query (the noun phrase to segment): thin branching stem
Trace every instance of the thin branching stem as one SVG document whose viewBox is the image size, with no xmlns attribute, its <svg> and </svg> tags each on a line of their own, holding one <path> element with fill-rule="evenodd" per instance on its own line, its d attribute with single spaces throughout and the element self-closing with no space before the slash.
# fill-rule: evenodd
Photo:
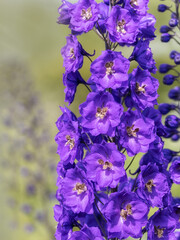
<svg viewBox="0 0 180 240">
<path fill-rule="evenodd" d="M 132 159 L 131 161 L 125 170 L 126 171 L 127 171 L 133 162 L 136 156 L 136 154 Z"/>
</svg>

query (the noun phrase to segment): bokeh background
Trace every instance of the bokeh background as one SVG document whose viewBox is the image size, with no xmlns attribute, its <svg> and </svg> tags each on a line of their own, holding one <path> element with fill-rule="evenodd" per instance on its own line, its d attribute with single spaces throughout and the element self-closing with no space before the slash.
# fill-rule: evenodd
<svg viewBox="0 0 180 240">
<path fill-rule="evenodd" d="M 60 158 L 56 154 L 56 145 L 54 141 L 54 137 L 57 132 L 55 124 L 56 120 L 60 114 L 59 106 L 64 105 L 64 87 L 62 83 L 62 75 L 64 71 L 62 58 L 60 54 L 60 50 L 66 43 L 65 37 L 71 32 L 67 26 L 58 25 L 56 22 L 58 15 L 58 8 L 61 2 L 57 0 L 0 0 L 0 107 L 1 111 L 0 118 L 0 227 L 0 239 L 3 240 L 33 240 L 47 240 L 54 239 L 53 235 L 56 227 L 56 223 L 53 218 L 53 206 L 56 202 L 55 197 L 56 185 L 56 165 Z M 160 43 L 159 27 L 163 24 L 167 23 L 171 13 L 161 13 L 157 12 L 157 7 L 160 1 L 150 0 L 149 8 L 149 12 L 155 15 L 157 20 L 156 29 L 157 38 L 150 44 L 158 67 L 160 63 L 171 62 L 168 57 L 170 50 L 176 49 L 176 44 L 172 41 L 165 43 Z M 94 59 L 104 50 L 104 44 L 98 38 L 94 32 L 90 32 L 78 38 L 85 50 L 91 53 L 96 49 L 97 50 Z M 78 115 L 78 105 L 85 100 L 87 93 L 87 89 L 80 86 L 77 92 L 74 103 L 69 107 Z M 159 103 L 169 101 L 167 97 L 169 87 L 162 85 L 162 75 L 155 74 L 160 81 L 159 96 Z M 85 59 L 81 74 L 86 80 L 90 77 L 89 68 L 90 64 L 88 59 Z M 177 151 L 177 144 L 166 140 L 165 145 Z M 173 186 L 173 192 L 174 196 L 178 196 L 178 188 Z M 123 50 L 125 56 L 128 56 L 131 50 L 127 48 Z M 135 162 L 131 169 L 133 170 L 137 168 L 137 162 Z M 165 3 L 171 4 L 170 0 Z"/>
</svg>

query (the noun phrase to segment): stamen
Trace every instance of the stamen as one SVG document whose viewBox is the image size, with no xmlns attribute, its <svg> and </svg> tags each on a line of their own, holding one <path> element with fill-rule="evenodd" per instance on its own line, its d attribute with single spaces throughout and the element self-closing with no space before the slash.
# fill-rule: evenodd
<svg viewBox="0 0 180 240">
<path fill-rule="evenodd" d="M 138 1 L 136 0 L 131 0 L 130 3 L 131 6 L 134 7 L 138 6 Z"/>
<path fill-rule="evenodd" d="M 129 203 L 126 207 L 128 215 L 132 215 L 132 207 Z"/>
<path fill-rule="evenodd" d="M 122 209 L 120 213 L 121 217 L 123 217 L 124 220 L 128 219 L 127 218 L 127 216 L 132 215 L 132 207 L 129 203 L 126 207 L 126 210 Z"/>
<path fill-rule="evenodd" d="M 104 170 L 109 169 L 109 171 L 112 167 L 114 165 L 110 162 L 106 161 L 103 166 L 103 168 Z"/>
<path fill-rule="evenodd" d="M 83 183 L 76 183 L 75 188 L 74 186 L 73 191 L 76 191 L 78 195 L 79 195 L 84 192 L 87 191 L 87 188 L 85 184 Z"/>
<path fill-rule="evenodd" d="M 66 141 L 65 146 L 69 145 L 70 146 L 70 150 L 72 150 L 74 148 L 75 144 L 75 140 L 74 139 L 69 136 L 71 135 L 66 135 L 66 137 L 67 143 Z"/>
<path fill-rule="evenodd" d="M 152 179 L 148 181 L 145 185 L 148 191 L 148 192 L 152 193 L 152 187 L 154 186 L 155 188 L 155 186 Z"/>
<path fill-rule="evenodd" d="M 107 107 L 103 107 L 103 108 L 98 107 L 97 110 L 96 114 L 96 118 L 104 119 L 103 118 L 105 117 L 108 110 L 108 108 Z"/>
<path fill-rule="evenodd" d="M 146 85 L 140 86 L 139 83 L 136 82 L 136 90 L 135 90 L 138 94 L 141 93 L 145 93 L 145 89 L 143 89 L 147 86 Z"/>
<path fill-rule="evenodd" d="M 119 32 L 123 34 L 127 33 L 126 32 L 125 27 L 126 23 L 124 19 L 122 19 L 122 20 L 118 22 L 116 28 L 117 32 Z"/>
<path fill-rule="evenodd" d="M 91 8 L 90 6 L 87 10 L 83 9 L 82 8 L 81 15 L 84 20 L 88 20 L 91 19 L 92 15 Z"/>
<path fill-rule="evenodd" d="M 70 54 L 69 58 L 71 59 L 75 59 L 76 58 L 74 54 L 74 49 L 72 48 L 70 48 Z"/>
<path fill-rule="evenodd" d="M 116 72 L 112 69 L 112 68 L 114 64 L 111 60 L 109 63 L 108 61 L 105 65 L 106 69 L 106 73 L 107 75 L 111 75 Z"/>
<path fill-rule="evenodd" d="M 104 165 L 104 161 L 101 159 L 99 159 L 98 162 L 100 165 Z"/>
<path fill-rule="evenodd" d="M 165 228 L 161 228 L 158 226 L 159 227 L 154 226 L 154 230 L 155 234 L 159 237 L 157 238 L 162 238 L 163 236 L 163 235 Z"/>
<path fill-rule="evenodd" d="M 134 126 L 134 123 L 131 127 L 127 126 L 129 127 L 126 127 L 126 129 L 128 136 L 132 137 L 130 136 L 137 137 L 137 134 L 135 133 L 139 132 L 139 128 L 137 128 L 133 130 Z"/>
<path fill-rule="evenodd" d="M 112 169 L 113 165 L 111 162 L 107 161 L 104 162 L 102 159 L 99 159 L 98 162 L 101 166 L 102 164 L 102 166 L 104 170 L 108 169 L 108 170 Z"/>
</svg>

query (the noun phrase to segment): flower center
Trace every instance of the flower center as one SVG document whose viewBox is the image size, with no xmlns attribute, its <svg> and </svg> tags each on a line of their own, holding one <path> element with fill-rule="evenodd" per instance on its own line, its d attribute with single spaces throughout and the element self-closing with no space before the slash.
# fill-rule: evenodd
<svg viewBox="0 0 180 240">
<path fill-rule="evenodd" d="M 131 0 L 130 3 L 131 6 L 134 7 L 138 6 L 138 0 Z"/>
<path fill-rule="evenodd" d="M 152 187 L 154 186 L 155 188 L 155 186 L 152 179 L 148 181 L 145 185 L 148 191 L 148 192 L 152 193 Z"/>
<path fill-rule="evenodd" d="M 112 169 L 113 165 L 111 162 L 107 161 L 104 162 L 102 159 L 99 159 L 98 162 L 101 166 L 102 165 L 104 170 L 108 169 L 108 170 Z"/>
<path fill-rule="evenodd" d="M 135 89 L 136 93 L 140 94 L 138 93 L 145 93 L 145 89 L 146 85 L 140 86 L 139 83 L 136 82 L 136 91 Z"/>
<path fill-rule="evenodd" d="M 121 217 L 123 217 L 124 220 L 128 219 L 127 218 L 127 216 L 132 215 L 132 207 L 129 203 L 126 207 L 126 210 L 122 209 L 120 213 Z"/>
<path fill-rule="evenodd" d="M 97 110 L 96 114 L 96 118 L 104 119 L 105 115 L 106 116 L 108 109 L 107 107 L 103 107 L 103 108 L 98 107 Z"/>
<path fill-rule="evenodd" d="M 154 228 L 155 234 L 159 237 L 157 238 L 162 238 L 163 237 L 163 233 L 165 229 L 166 228 L 161 228 L 158 226 L 159 227 L 154 226 Z"/>
<path fill-rule="evenodd" d="M 79 195 L 84 192 L 87 191 L 87 188 L 85 184 L 83 183 L 76 183 L 75 188 L 74 186 L 73 191 L 76 191 L 78 195 Z"/>
<path fill-rule="evenodd" d="M 91 19 L 92 15 L 91 8 L 90 6 L 87 10 L 83 9 L 82 8 L 81 15 L 84 20 L 88 20 Z"/>
<path fill-rule="evenodd" d="M 107 75 L 111 75 L 115 72 L 112 68 L 114 64 L 111 60 L 109 63 L 108 61 L 105 65 L 106 69 L 106 73 Z"/>
<path fill-rule="evenodd" d="M 127 126 L 129 127 L 126 127 L 126 129 L 128 136 L 132 137 L 130 136 L 137 137 L 137 134 L 135 133 L 139 132 L 139 128 L 137 128 L 133 130 L 134 126 L 134 123 L 131 127 Z"/>
<path fill-rule="evenodd" d="M 70 48 L 70 52 L 69 50 L 70 55 L 69 58 L 71 59 L 75 59 L 76 58 L 74 54 L 74 48 Z"/>
<path fill-rule="evenodd" d="M 72 150 L 74 148 L 75 144 L 75 140 L 74 139 L 69 136 L 71 135 L 66 135 L 66 140 L 67 140 L 65 144 L 65 146 L 69 145 L 70 146 L 70 150 Z"/>
<path fill-rule="evenodd" d="M 127 33 L 126 32 L 125 27 L 126 23 L 124 19 L 120 20 L 122 21 L 118 21 L 116 28 L 117 32 L 119 32 L 123 34 Z"/>
</svg>

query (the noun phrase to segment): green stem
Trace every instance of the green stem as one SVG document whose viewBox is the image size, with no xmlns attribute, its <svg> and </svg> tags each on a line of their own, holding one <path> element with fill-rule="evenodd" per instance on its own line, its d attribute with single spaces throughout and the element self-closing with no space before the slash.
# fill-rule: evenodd
<svg viewBox="0 0 180 240">
<path fill-rule="evenodd" d="M 133 162 L 136 156 L 136 154 L 132 159 L 131 161 L 125 170 L 126 171 L 127 171 Z"/>
</svg>

